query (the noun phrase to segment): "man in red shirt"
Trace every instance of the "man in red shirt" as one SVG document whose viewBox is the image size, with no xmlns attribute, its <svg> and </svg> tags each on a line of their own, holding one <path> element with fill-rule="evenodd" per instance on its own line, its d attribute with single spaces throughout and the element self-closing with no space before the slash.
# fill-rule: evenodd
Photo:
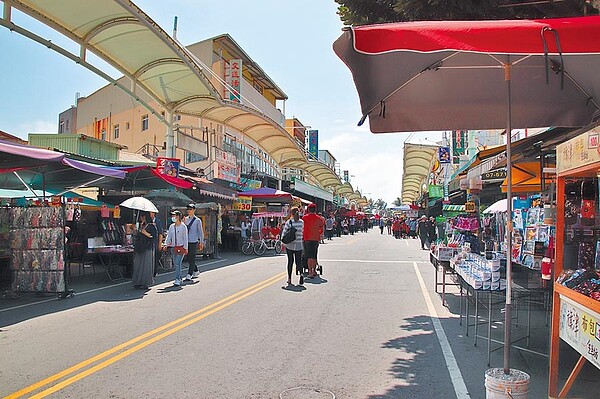
<svg viewBox="0 0 600 399">
<path fill-rule="evenodd" d="M 304 250 L 305 256 L 307 260 L 308 270 L 308 278 L 312 278 L 316 277 L 317 251 L 325 223 L 324 218 L 316 214 L 317 205 L 310 203 L 307 208 L 307 213 L 302 218 L 304 222 L 303 236 Z"/>
</svg>

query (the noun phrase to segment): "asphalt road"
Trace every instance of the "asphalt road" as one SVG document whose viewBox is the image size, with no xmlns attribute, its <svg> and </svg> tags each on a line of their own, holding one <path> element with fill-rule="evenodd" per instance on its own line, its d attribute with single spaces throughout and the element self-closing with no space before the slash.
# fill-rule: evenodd
<svg viewBox="0 0 600 399">
<path fill-rule="evenodd" d="M 285 256 L 244 257 L 226 253 L 221 260 L 201 263 L 202 272 L 197 282 L 177 289 L 171 286 L 170 275 L 146 292 L 135 290 L 127 283 L 66 299 L 16 310 L 18 316 L 1 313 L 0 348 L 0 397 L 105 398 L 322 398 L 394 398 L 485 398 L 484 377 L 487 353 L 461 336 L 457 309 L 446 309 L 433 291 L 433 268 L 417 240 L 397 240 L 374 229 L 368 232 L 334 239 L 319 247 L 319 261 L 324 270 L 322 279 L 306 282 L 304 288 L 281 289 L 285 284 Z"/>
</svg>

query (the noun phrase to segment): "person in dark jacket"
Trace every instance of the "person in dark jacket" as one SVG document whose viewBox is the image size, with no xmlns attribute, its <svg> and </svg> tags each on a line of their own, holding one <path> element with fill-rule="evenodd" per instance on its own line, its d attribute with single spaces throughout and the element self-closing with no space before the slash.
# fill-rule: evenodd
<svg viewBox="0 0 600 399">
<path fill-rule="evenodd" d="M 146 289 L 152 284 L 154 275 L 154 261 L 156 245 L 155 242 L 158 234 L 156 226 L 150 219 L 149 215 L 145 212 L 142 212 L 139 217 L 139 228 L 136 229 L 135 233 L 133 274 L 132 281 L 134 288 L 142 288 Z"/>
<path fill-rule="evenodd" d="M 429 224 L 426 216 L 425 215 L 421 216 L 421 217 L 418 222 L 417 229 L 417 233 L 420 239 L 421 245 L 421 249 L 428 249 Z"/>
<path fill-rule="evenodd" d="M 437 239 L 437 225 L 434 217 L 430 216 L 428 223 L 428 240 L 430 244 L 435 243 Z"/>
</svg>

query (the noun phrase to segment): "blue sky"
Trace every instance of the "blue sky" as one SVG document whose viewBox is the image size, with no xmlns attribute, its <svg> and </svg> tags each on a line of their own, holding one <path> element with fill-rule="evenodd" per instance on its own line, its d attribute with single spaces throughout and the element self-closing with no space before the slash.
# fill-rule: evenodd
<svg viewBox="0 0 600 399">
<path fill-rule="evenodd" d="M 356 127 L 360 116 L 359 100 L 350 72 L 332 51 L 332 44 L 341 34 L 342 24 L 336 13 L 337 5 L 333 0 L 315 0 L 293 1 L 269 0 L 215 2 L 192 0 L 157 1 L 137 0 L 137 4 L 166 31 L 171 34 L 174 16 L 179 17 L 177 39 L 186 45 L 228 32 L 290 98 L 286 103 L 286 117 L 296 117 L 305 124 L 319 130 L 319 148 L 329 150 L 338 161 L 342 170 L 350 170 L 351 184 L 372 199 L 382 198 L 390 204 L 401 192 L 403 143 L 408 137 L 412 141 L 422 139 L 439 140 L 441 133 L 371 134 L 367 126 Z M 86 96 L 106 84 L 104 80 L 60 55 L 18 34 L 0 27 L 0 40 L 2 89 L 0 93 L 0 130 L 25 138 L 29 132 L 56 132 L 58 114 L 74 104 L 76 93 Z M 17 11 L 13 11 L 13 20 L 18 24 L 76 53 L 78 48 L 67 39 Z M 93 63 L 117 78 L 118 73 L 98 60 L 90 59 Z"/>
</svg>

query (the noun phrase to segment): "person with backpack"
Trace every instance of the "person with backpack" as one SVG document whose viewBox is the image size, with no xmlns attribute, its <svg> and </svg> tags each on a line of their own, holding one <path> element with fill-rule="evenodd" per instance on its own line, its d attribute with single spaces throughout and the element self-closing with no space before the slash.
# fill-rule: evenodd
<svg viewBox="0 0 600 399">
<path fill-rule="evenodd" d="M 196 256 L 199 245 L 203 245 L 204 243 L 203 229 L 202 220 L 195 215 L 195 204 L 192 203 L 187 206 L 187 211 L 188 215 L 183 219 L 188 231 L 188 248 L 187 261 L 189 265 L 188 272 L 184 280 L 190 281 L 200 275 L 196 263 Z"/>
<path fill-rule="evenodd" d="M 303 268 L 302 263 L 303 241 L 304 222 L 300 217 L 298 207 L 291 207 L 291 213 L 292 217 L 285 222 L 284 225 L 281 236 L 286 249 L 287 259 L 287 266 L 288 278 L 287 282 L 288 286 L 292 284 L 291 276 L 292 276 L 293 265 L 295 261 L 300 276 L 299 285 L 303 285 Z M 293 240 L 289 242 L 287 242 L 286 234 L 293 229 L 295 229 Z"/>
</svg>

